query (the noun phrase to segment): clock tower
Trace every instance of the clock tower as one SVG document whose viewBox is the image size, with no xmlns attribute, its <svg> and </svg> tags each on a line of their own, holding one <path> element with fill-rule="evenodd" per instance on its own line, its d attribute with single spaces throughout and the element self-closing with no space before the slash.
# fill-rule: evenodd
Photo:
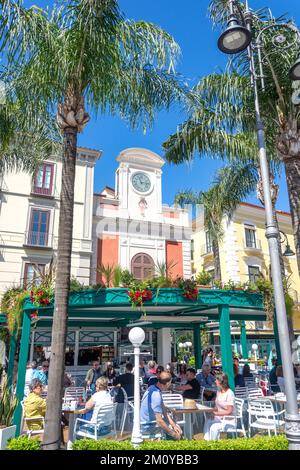
<svg viewBox="0 0 300 470">
<path fill-rule="evenodd" d="M 164 160 L 156 154 L 148 150 L 139 148 L 131 148 L 121 152 L 117 159 L 119 166 L 116 172 L 116 195 L 119 201 L 119 206 L 120 216 L 128 219 L 143 220 L 158 222 L 162 221 L 162 188 L 161 181 L 162 171 L 161 169 L 164 164 Z"/>
</svg>

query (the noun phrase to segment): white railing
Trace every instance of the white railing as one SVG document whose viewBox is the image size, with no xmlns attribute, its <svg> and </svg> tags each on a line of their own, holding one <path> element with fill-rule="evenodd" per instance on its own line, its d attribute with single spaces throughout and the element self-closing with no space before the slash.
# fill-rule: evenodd
<svg viewBox="0 0 300 470">
<path fill-rule="evenodd" d="M 24 245 L 35 247 L 39 247 L 52 248 L 53 244 L 53 235 L 45 232 L 26 231 L 25 234 Z"/>
</svg>

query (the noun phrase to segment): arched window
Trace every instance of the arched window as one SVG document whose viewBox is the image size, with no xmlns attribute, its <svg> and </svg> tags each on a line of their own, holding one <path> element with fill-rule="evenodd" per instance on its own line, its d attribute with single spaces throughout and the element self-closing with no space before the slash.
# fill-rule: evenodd
<svg viewBox="0 0 300 470">
<path fill-rule="evenodd" d="M 138 253 L 132 258 L 131 265 L 131 271 L 134 277 L 137 279 L 143 280 L 150 277 L 154 275 L 154 262 L 152 258 L 148 255 L 144 253 Z"/>
</svg>

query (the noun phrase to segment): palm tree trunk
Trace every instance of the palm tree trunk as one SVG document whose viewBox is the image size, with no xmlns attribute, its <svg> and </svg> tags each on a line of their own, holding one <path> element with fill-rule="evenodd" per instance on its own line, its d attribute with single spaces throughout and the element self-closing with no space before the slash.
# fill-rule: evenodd
<svg viewBox="0 0 300 470">
<path fill-rule="evenodd" d="M 67 328 L 71 262 L 72 245 L 73 225 L 74 189 L 77 146 L 77 129 L 73 127 L 64 128 L 64 148 L 60 205 L 58 245 L 56 279 L 55 290 L 55 306 L 53 319 L 51 349 L 46 416 L 45 420 L 44 445 L 43 449 L 48 450 L 57 450 L 60 446 L 63 385 Z"/>
<path fill-rule="evenodd" d="M 219 244 L 217 240 L 213 240 L 212 242 L 212 246 L 214 259 L 214 267 L 215 271 L 214 275 L 216 280 L 221 280 L 221 266 L 220 261 Z"/>
<path fill-rule="evenodd" d="M 296 252 L 296 256 L 298 268 L 299 276 L 300 274 L 300 154 L 297 156 L 288 156 L 283 159 L 285 168 L 286 177 L 289 199 L 290 209 L 292 221 L 293 233 Z"/>
</svg>

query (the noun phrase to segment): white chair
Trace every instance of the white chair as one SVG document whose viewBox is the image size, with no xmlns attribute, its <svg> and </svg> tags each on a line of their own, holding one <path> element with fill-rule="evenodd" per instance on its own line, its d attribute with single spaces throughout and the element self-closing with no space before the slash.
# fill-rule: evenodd
<svg viewBox="0 0 300 470">
<path fill-rule="evenodd" d="M 67 387 L 64 394 L 63 401 L 66 402 L 72 401 L 74 400 L 78 401 L 79 399 L 83 399 L 85 395 L 85 391 L 84 387 Z"/>
<path fill-rule="evenodd" d="M 257 398 L 264 397 L 264 396 L 263 392 L 261 388 L 253 387 L 255 388 L 250 387 L 246 387 L 248 388 L 248 399 L 251 400 Z"/>
<path fill-rule="evenodd" d="M 79 418 L 76 419 L 74 430 L 74 440 L 78 437 L 86 438 L 90 438 L 96 440 L 101 439 L 105 439 L 116 434 L 115 418 L 116 406 L 116 403 L 106 404 L 99 408 L 95 424 L 90 421 Z M 104 435 L 98 435 L 99 430 L 105 426 L 111 426 L 112 428 L 110 432 Z"/>
<path fill-rule="evenodd" d="M 236 387 L 234 393 L 236 398 L 246 399 L 248 396 L 248 388 L 246 387 Z"/>
<path fill-rule="evenodd" d="M 22 409 L 21 424 L 20 428 L 21 430 L 21 434 L 22 434 L 26 433 L 29 438 L 33 435 L 43 434 L 44 432 L 45 425 L 45 421 L 43 416 L 36 416 L 31 418 L 29 417 L 25 417 L 25 412 L 24 401 L 20 402 Z M 30 422 L 34 422 L 34 424 L 39 424 L 41 425 L 41 429 L 31 430 L 30 429 L 24 430 L 24 425 L 30 423 Z"/>
<path fill-rule="evenodd" d="M 236 436 L 239 433 L 243 433 L 244 437 L 246 437 L 246 432 L 244 424 L 243 415 L 244 406 L 245 400 L 237 397 L 235 399 L 235 406 L 234 404 L 235 409 L 234 414 L 230 416 L 225 416 L 222 418 L 223 428 L 224 432 L 230 433 L 229 432 L 235 433 Z"/>
<path fill-rule="evenodd" d="M 127 393 L 123 387 L 119 388 L 123 394 L 124 398 L 123 408 L 122 413 L 120 428 L 120 436 L 124 435 L 123 434 L 126 421 L 127 417 L 132 416 L 134 412 L 134 408 L 133 397 L 128 397 Z M 119 404 L 122 405 L 122 403 Z"/>
<path fill-rule="evenodd" d="M 277 436 L 277 428 L 284 425 L 285 421 L 279 418 L 285 413 L 285 409 L 279 412 L 275 412 L 272 404 L 270 400 L 266 399 L 262 400 L 250 400 L 248 404 L 249 428 L 249 437 L 251 437 L 251 430 L 254 429 L 267 430 L 270 437 L 272 430 Z"/>
<path fill-rule="evenodd" d="M 248 387 L 248 386 L 252 387 L 256 387 L 256 382 L 254 377 L 244 377 L 245 386 Z"/>
<path fill-rule="evenodd" d="M 183 404 L 183 396 L 180 394 L 170 393 L 166 393 L 168 394 L 163 393 L 162 396 L 163 402 L 166 408 L 173 409 L 182 409 L 184 405 Z M 184 425 L 185 423 L 185 418 L 183 413 L 183 419 L 175 422 L 179 425 Z"/>
</svg>

